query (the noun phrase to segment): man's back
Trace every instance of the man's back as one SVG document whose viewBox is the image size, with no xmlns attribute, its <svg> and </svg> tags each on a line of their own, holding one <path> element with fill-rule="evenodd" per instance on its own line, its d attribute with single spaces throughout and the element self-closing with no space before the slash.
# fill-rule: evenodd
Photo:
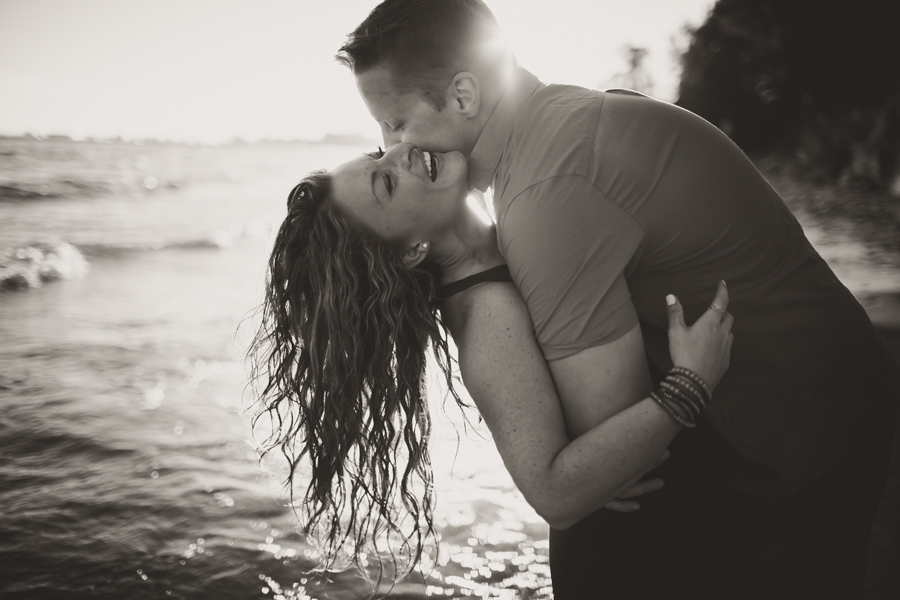
<svg viewBox="0 0 900 600">
<path fill-rule="evenodd" d="M 645 97 L 550 85 L 538 88 L 520 108 L 493 182 L 499 244 L 532 315 L 538 340 L 550 361 L 615 340 L 640 321 L 647 357 L 660 378 L 669 367 L 663 298 L 668 292 L 680 297 L 689 321 L 700 315 L 720 278 L 728 283 L 735 323 L 731 368 L 716 390 L 716 398 L 704 416 L 722 437 L 748 461 L 734 465 L 733 484 L 749 492 L 765 494 L 792 491 L 816 477 L 846 449 L 885 404 L 898 396 L 898 375 L 863 310 L 809 244 L 792 214 L 741 151 L 713 126 L 683 109 Z"/>
</svg>

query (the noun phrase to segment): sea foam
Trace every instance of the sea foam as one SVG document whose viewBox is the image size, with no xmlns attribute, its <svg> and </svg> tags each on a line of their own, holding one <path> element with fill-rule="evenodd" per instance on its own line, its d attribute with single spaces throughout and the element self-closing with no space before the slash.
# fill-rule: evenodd
<svg viewBox="0 0 900 600">
<path fill-rule="evenodd" d="M 88 271 L 88 263 L 76 247 L 65 242 L 55 240 L 51 241 L 34 242 L 22 247 L 8 248 L 0 253 L 0 290 L 20 290 L 40 287 L 45 281 L 82 277 Z"/>
</svg>

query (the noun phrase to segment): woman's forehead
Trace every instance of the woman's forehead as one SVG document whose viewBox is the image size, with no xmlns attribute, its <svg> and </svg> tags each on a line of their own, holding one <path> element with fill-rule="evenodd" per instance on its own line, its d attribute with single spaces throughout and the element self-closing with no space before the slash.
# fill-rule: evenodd
<svg viewBox="0 0 900 600">
<path fill-rule="evenodd" d="M 359 195 L 371 187 L 369 183 L 370 176 L 373 171 L 373 167 L 374 159 L 366 154 L 362 154 L 340 165 L 332 170 L 332 176 L 335 197 L 349 194 Z"/>
</svg>

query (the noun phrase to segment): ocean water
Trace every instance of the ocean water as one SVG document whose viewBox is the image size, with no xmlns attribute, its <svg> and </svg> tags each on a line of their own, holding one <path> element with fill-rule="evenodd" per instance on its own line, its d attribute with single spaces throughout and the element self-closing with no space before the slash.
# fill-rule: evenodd
<svg viewBox="0 0 900 600">
<path fill-rule="evenodd" d="M 259 465 L 243 406 L 249 401 L 244 355 L 274 225 L 281 221 L 288 190 L 310 169 L 332 166 L 368 148 L 306 144 L 238 144 L 215 147 L 144 143 L 0 139 L 0 277 L 12 290 L 0 291 L 0 592 L 3 599 L 86 598 L 292 598 L 355 599 L 368 595 L 369 583 L 352 571 L 315 578 L 304 574 L 315 562 L 313 549 L 300 535 L 277 478 Z M 391 597 L 462 596 L 513 598 L 550 598 L 546 527 L 516 491 L 488 439 L 461 426 L 459 412 L 448 406 L 447 417 L 438 408 L 434 452 L 439 502 L 437 521 L 443 533 L 437 563 L 415 582 L 397 585 Z"/>
<path fill-rule="evenodd" d="M 149 598 L 283 598 L 354 599 L 367 596 L 369 583 L 350 571 L 313 579 L 304 572 L 315 564 L 313 549 L 300 534 L 277 479 L 259 465 L 243 408 L 249 400 L 244 356 L 273 228 L 283 218 L 286 195 L 302 175 L 315 168 L 329 167 L 370 148 L 308 144 L 237 144 L 214 147 L 145 143 L 72 142 L 64 139 L 0 139 L 0 287 L 17 288 L 0 292 L 0 597 L 6 599 Z M 551 598 L 546 527 L 516 491 L 492 445 L 478 428 L 464 427 L 457 409 L 441 410 L 441 395 L 435 392 L 433 456 L 439 505 L 436 517 L 442 536 L 437 562 L 415 581 L 397 585 L 391 597 Z M 887 298 L 900 292 L 900 258 L 871 248 L 847 227 L 836 228 L 800 215 L 809 237 L 847 285 L 862 297 Z"/>
</svg>

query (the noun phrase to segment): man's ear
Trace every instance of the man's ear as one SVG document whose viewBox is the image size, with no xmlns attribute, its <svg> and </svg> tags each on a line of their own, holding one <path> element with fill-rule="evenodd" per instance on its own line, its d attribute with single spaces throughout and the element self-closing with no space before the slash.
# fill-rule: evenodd
<svg viewBox="0 0 900 600">
<path fill-rule="evenodd" d="M 421 242 L 414 242 L 408 245 L 404 254 L 403 259 L 404 263 L 409 267 L 412 268 L 418 265 L 427 255 L 430 248 L 429 242 L 425 241 Z"/>
<path fill-rule="evenodd" d="M 468 118 L 476 117 L 480 109 L 481 91 L 481 83 L 477 75 L 470 72 L 460 72 L 455 76 L 451 82 L 448 90 L 449 98 L 449 102 L 452 102 L 452 108 Z"/>
</svg>

